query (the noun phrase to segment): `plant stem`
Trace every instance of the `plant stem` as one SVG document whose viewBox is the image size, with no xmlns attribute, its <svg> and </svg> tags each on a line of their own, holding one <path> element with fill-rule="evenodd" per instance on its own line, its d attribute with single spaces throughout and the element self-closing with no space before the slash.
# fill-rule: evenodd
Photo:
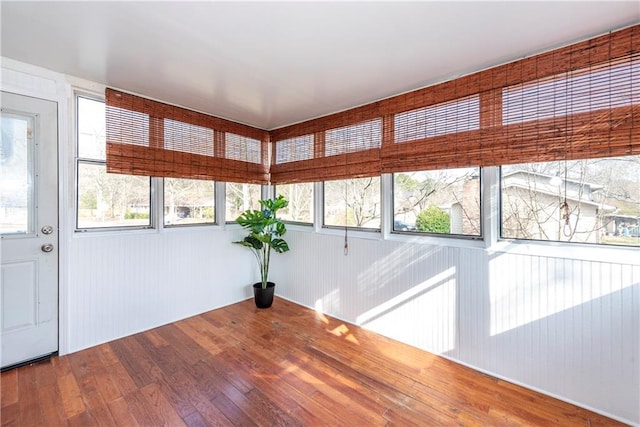
<svg viewBox="0 0 640 427">
<path fill-rule="evenodd" d="M 265 255 L 263 283 L 262 285 L 264 290 L 267 286 L 268 275 L 269 271 L 270 255 L 271 249 L 270 245 L 265 245 Z"/>
</svg>

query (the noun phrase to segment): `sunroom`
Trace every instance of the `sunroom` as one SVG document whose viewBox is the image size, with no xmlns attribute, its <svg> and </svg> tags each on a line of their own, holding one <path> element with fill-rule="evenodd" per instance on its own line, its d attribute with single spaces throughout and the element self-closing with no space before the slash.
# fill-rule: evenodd
<svg viewBox="0 0 640 427">
<path fill-rule="evenodd" d="M 640 423 L 640 9 L 636 2 L 337 2 L 2 2 L 2 152 L 0 224 L 2 235 L 2 424 L 229 425 L 378 425 Z M 235 218 L 247 209 L 260 209 L 259 201 L 282 195 L 290 202 L 281 213 L 291 251 L 273 256 L 269 279 L 277 284 L 272 308 L 254 309 L 251 286 L 260 276 L 250 252 L 232 243 L 244 235 Z"/>
</svg>

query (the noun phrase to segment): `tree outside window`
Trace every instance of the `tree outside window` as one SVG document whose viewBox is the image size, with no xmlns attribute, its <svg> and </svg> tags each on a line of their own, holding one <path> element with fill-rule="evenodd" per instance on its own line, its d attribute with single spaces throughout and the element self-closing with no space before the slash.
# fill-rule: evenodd
<svg viewBox="0 0 640 427">
<path fill-rule="evenodd" d="M 380 177 L 369 177 L 330 181 L 324 181 L 324 226 L 346 226 L 367 229 L 380 229 L 381 211 L 381 198 Z"/>
<path fill-rule="evenodd" d="M 503 238 L 640 246 L 640 156 L 624 157 L 522 164 L 503 166 L 501 171 L 502 227 Z"/>
<path fill-rule="evenodd" d="M 394 174 L 394 191 L 393 195 L 394 205 L 394 221 L 393 232 L 409 232 L 477 236 L 481 236 L 480 215 L 480 167 L 427 171 L 418 171 Z"/>
</svg>

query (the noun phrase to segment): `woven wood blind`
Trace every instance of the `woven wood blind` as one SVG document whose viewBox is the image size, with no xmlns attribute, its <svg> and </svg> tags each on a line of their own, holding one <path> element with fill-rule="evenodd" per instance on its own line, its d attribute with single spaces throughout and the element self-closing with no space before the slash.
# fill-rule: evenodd
<svg viewBox="0 0 640 427">
<path fill-rule="evenodd" d="M 502 90 L 502 119 L 503 135 L 493 137 L 493 143 L 504 147 L 503 152 L 494 151 L 494 158 L 486 159 L 489 164 L 518 163 L 523 155 L 535 161 L 548 161 L 562 159 L 578 159 L 621 156 L 640 153 L 640 73 L 640 55 L 633 54 L 588 67 L 529 82 L 507 87 Z M 513 147 L 518 149 L 512 154 Z"/>
<path fill-rule="evenodd" d="M 323 122 L 322 125 L 330 125 L 325 129 L 315 130 L 316 123 L 310 121 L 299 127 L 289 128 L 283 132 L 278 130 L 271 132 L 271 137 L 274 144 L 274 160 L 270 170 L 272 182 L 277 184 L 329 180 L 375 176 L 380 174 L 380 153 L 382 141 L 382 118 L 367 119 L 363 114 L 357 114 L 355 123 L 340 126 L 340 124 L 352 121 L 352 116 L 341 116 L 341 120 Z M 288 137 L 287 135 L 293 129 L 303 135 Z"/>
<path fill-rule="evenodd" d="M 175 177 L 203 178 L 239 182 L 266 183 L 269 171 L 274 184 L 317 181 L 372 176 L 382 173 L 600 157 L 640 154 L 640 24 L 632 27 L 569 46 L 342 112 L 268 132 L 108 89 L 107 94 L 107 167 L 109 172 Z M 271 166 L 266 164 L 267 143 L 272 144 Z"/>
<path fill-rule="evenodd" d="M 559 49 L 332 115 L 272 131 L 270 140 L 275 141 L 275 161 L 271 168 L 273 182 L 291 182 L 314 181 L 394 172 L 477 166 L 493 166 L 505 164 L 640 154 L 640 25 L 632 27 Z M 341 129 L 365 123 L 381 123 L 380 133 L 382 137 L 380 149 L 362 147 L 358 154 L 345 162 L 345 155 L 336 147 L 326 149 L 326 139 L 332 129 Z M 297 158 L 285 145 L 304 135 L 314 141 L 305 143 L 308 150 L 313 146 L 313 156 L 307 153 L 304 158 Z M 331 143 L 340 144 L 338 138 Z"/>
<path fill-rule="evenodd" d="M 267 182 L 268 177 L 266 149 L 268 142 L 268 133 L 262 130 L 129 94 L 108 88 L 106 92 L 107 172 L 112 173 L 165 177 L 205 179 L 225 181 L 262 184 Z"/>
<path fill-rule="evenodd" d="M 311 159 L 314 157 L 314 135 L 305 135 L 297 137 L 273 142 L 275 146 L 274 150 L 275 154 L 274 159 L 275 164 L 284 164 L 284 163 L 301 161 Z"/>
<path fill-rule="evenodd" d="M 384 141 L 382 153 L 382 172 L 392 172 L 473 166 L 494 166 L 506 164 L 557 160 L 632 155 L 640 152 L 640 26 L 635 26 L 620 31 L 470 75 L 458 79 L 384 101 L 381 111 L 394 110 L 394 128 L 388 132 L 393 138 Z"/>
</svg>

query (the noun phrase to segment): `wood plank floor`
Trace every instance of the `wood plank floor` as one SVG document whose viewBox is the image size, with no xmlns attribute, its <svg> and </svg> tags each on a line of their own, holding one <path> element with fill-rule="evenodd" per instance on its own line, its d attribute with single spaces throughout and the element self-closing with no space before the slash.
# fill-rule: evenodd
<svg viewBox="0 0 640 427">
<path fill-rule="evenodd" d="M 1 421 L 3 426 L 91 426 L 95 425 L 142 426 L 231 426 L 250 425 L 279 426 L 322 425 L 350 426 L 413 425 L 620 425 L 614 421 L 594 413 L 497 379 L 337 320 L 323 316 L 285 300 L 277 299 L 271 309 L 258 311 L 250 300 L 49 361 L 8 371 L 1 375 Z"/>
</svg>

